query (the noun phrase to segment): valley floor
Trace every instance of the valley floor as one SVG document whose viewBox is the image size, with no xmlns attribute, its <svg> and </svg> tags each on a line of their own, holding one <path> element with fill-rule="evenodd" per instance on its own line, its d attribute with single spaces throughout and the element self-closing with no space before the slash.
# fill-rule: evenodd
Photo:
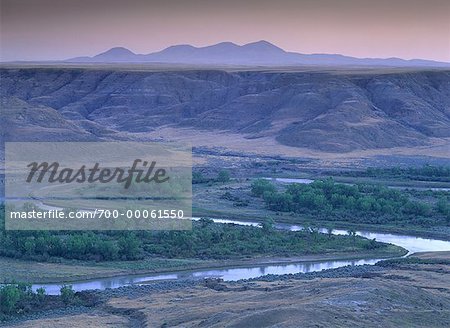
<svg viewBox="0 0 450 328">
<path fill-rule="evenodd" d="M 450 313 L 450 252 L 413 254 L 421 260 L 383 266 L 367 266 L 356 269 L 341 270 L 344 268 L 317 273 L 313 276 L 304 275 L 280 276 L 272 280 L 266 281 L 257 280 L 228 283 L 212 280 L 203 283 L 173 286 L 168 282 L 168 288 L 161 288 L 162 284 L 126 288 L 112 292 L 99 292 L 90 296 L 100 298 L 94 307 L 82 310 L 68 310 L 64 313 L 51 313 L 33 320 L 18 322 L 12 326 L 19 327 L 84 327 L 88 326 L 103 327 L 111 326 L 120 327 L 260 327 L 265 326 L 306 327 L 445 327 Z"/>
</svg>

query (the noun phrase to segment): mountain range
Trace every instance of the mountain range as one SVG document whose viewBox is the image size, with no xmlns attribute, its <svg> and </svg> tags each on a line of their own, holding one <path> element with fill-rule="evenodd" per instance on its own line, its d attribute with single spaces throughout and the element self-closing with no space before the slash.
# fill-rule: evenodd
<svg viewBox="0 0 450 328">
<path fill-rule="evenodd" d="M 410 66 L 421 67 L 450 67 L 450 63 L 419 59 L 406 60 L 398 58 L 358 58 L 336 54 L 304 54 L 286 51 L 266 41 L 262 40 L 257 42 L 249 43 L 241 46 L 231 42 L 225 42 L 203 47 L 195 47 L 191 45 L 179 45 L 171 46 L 161 51 L 147 54 L 137 54 L 123 47 L 116 47 L 92 57 L 78 57 L 65 60 L 71 63 L 168 63 L 172 64 L 215 65 L 278 66 L 315 65 L 340 66 L 344 65 L 353 66 L 385 66 L 406 67 Z"/>
</svg>

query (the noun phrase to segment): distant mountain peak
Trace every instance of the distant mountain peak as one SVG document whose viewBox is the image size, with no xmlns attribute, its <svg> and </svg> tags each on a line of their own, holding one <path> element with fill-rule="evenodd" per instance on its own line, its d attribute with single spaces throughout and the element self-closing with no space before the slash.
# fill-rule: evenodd
<svg viewBox="0 0 450 328">
<path fill-rule="evenodd" d="M 274 46 L 274 47 L 276 46 L 268 41 L 264 40 L 261 40 L 257 41 L 245 44 L 248 45 L 254 44 L 257 45 L 263 45 Z"/>
<path fill-rule="evenodd" d="M 265 40 L 262 40 L 258 41 L 245 44 L 243 47 L 254 46 L 258 47 L 273 48 L 282 49 L 271 43 Z"/>
<path fill-rule="evenodd" d="M 95 56 L 112 55 L 135 55 L 135 53 L 124 47 L 114 47 L 104 52 L 97 55 Z"/>
<path fill-rule="evenodd" d="M 200 49 L 220 49 L 224 50 L 233 49 L 237 49 L 241 47 L 241 46 L 229 41 L 225 41 L 227 42 L 222 42 L 215 44 L 197 48 Z"/>
<path fill-rule="evenodd" d="M 170 46 L 164 49 L 163 51 L 173 49 L 195 49 L 197 48 L 189 44 L 178 44 L 180 45 L 176 45 Z"/>
<path fill-rule="evenodd" d="M 213 46 L 223 45 L 224 46 L 234 46 L 239 47 L 238 45 L 232 42 L 228 41 L 223 41 L 225 42 L 221 42 L 214 45 Z"/>
</svg>

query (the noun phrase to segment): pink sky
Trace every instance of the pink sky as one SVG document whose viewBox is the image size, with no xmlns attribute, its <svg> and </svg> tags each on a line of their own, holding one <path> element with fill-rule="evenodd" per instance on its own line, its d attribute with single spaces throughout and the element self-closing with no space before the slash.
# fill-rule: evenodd
<svg viewBox="0 0 450 328">
<path fill-rule="evenodd" d="M 418 58 L 450 62 L 450 0 L 280 0 L 276 1 L 258 0 L 243 1 L 169 0 L 1 0 L 1 60 L 42 60 L 63 59 L 84 55 L 94 55 L 115 46 L 123 46 L 137 53 L 150 53 L 175 44 L 189 44 L 200 46 L 226 41 L 242 44 L 263 39 L 273 43 L 286 50 L 304 53 L 338 53 L 358 57 L 398 57 L 407 59 Z"/>
</svg>

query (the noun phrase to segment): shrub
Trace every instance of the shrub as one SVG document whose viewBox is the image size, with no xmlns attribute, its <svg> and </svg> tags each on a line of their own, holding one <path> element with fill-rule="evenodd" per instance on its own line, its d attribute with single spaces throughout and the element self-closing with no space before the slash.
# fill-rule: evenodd
<svg viewBox="0 0 450 328">
<path fill-rule="evenodd" d="M 225 183 L 229 181 L 230 180 L 230 176 L 229 172 L 225 170 L 221 170 L 218 174 L 217 178 L 217 182 Z"/>
<path fill-rule="evenodd" d="M 46 293 L 46 292 L 45 288 L 41 287 L 36 290 L 36 296 L 38 301 L 42 302 L 44 300 Z"/>
<path fill-rule="evenodd" d="M 265 192 L 273 193 L 276 191 L 275 187 L 272 183 L 265 179 L 258 179 L 253 182 L 251 186 L 251 190 L 253 195 L 258 197 L 262 196 Z"/>
<path fill-rule="evenodd" d="M 76 299 L 74 290 L 73 289 L 71 285 L 63 285 L 60 289 L 60 293 L 62 301 L 67 305 L 72 304 L 74 303 Z"/>
<path fill-rule="evenodd" d="M 9 284 L 4 286 L 0 287 L 0 300 L 1 310 L 0 312 L 8 314 L 11 313 L 15 312 L 17 309 L 17 303 L 20 301 L 22 293 L 16 284 Z"/>
<path fill-rule="evenodd" d="M 406 222 L 425 227 L 446 223 L 450 223 L 450 212 L 447 199 L 443 198 L 437 202 L 435 207 L 431 208 L 427 203 L 410 199 L 406 193 L 373 184 L 363 184 L 352 186 L 336 183 L 331 179 L 319 180 L 309 184 L 291 184 L 287 186 L 284 192 L 278 192 L 272 184 L 266 180 L 260 179 L 253 182 L 251 188 L 252 194 L 263 198 L 268 209 L 275 211 L 313 214 L 320 219 L 327 216 L 326 220 L 343 220 L 360 223 L 378 224 Z"/>
</svg>

